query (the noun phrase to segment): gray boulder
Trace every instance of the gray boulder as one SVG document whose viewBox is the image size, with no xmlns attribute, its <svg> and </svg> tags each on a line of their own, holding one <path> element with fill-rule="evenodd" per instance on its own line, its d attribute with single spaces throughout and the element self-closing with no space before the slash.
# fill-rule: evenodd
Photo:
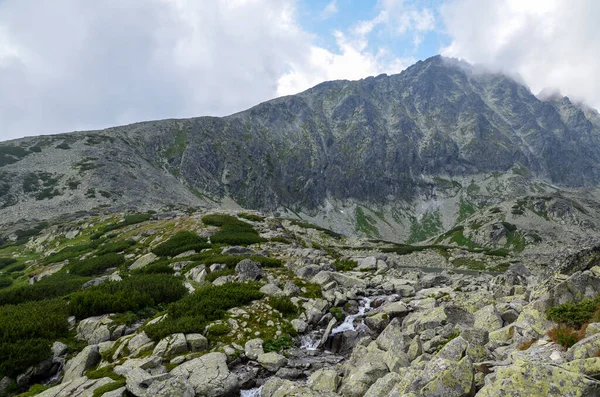
<svg viewBox="0 0 600 397">
<path fill-rule="evenodd" d="M 86 347 L 77 355 L 66 363 L 64 373 L 62 384 L 75 379 L 84 376 L 86 370 L 95 365 L 100 361 L 99 349 L 98 345 L 91 345 Z"/>
<path fill-rule="evenodd" d="M 239 389 L 238 381 L 238 377 L 230 372 L 227 366 L 226 355 L 222 353 L 214 352 L 186 362 L 173 369 L 170 374 L 185 379 L 194 387 L 196 395 L 210 397 L 218 397 L 231 395 Z"/>
<path fill-rule="evenodd" d="M 260 263 L 253 261 L 249 259 L 244 259 L 237 264 L 235 268 L 236 273 L 238 277 L 238 282 L 254 281 L 259 279 L 262 277 L 263 273 Z"/>
</svg>

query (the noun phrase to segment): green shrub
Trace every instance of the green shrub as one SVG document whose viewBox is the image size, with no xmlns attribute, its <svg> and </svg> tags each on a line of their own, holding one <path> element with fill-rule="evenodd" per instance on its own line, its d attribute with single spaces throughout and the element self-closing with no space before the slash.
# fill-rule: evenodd
<svg viewBox="0 0 600 397">
<path fill-rule="evenodd" d="M 35 396 L 52 387 L 53 386 L 47 385 L 35 384 L 31 386 L 27 392 L 19 394 L 15 397 L 31 397 Z"/>
<path fill-rule="evenodd" d="M 579 333 L 575 330 L 570 327 L 563 325 L 559 325 L 559 326 L 548 331 L 548 335 L 554 342 L 563 346 L 566 348 L 569 348 L 579 341 L 581 339 Z"/>
<path fill-rule="evenodd" d="M 0 289 L 5 288 L 6 288 L 12 285 L 13 281 L 11 278 L 7 277 L 0 277 Z"/>
<path fill-rule="evenodd" d="M 241 213 L 237 215 L 241 218 L 246 219 L 251 221 L 260 222 L 264 221 L 265 218 L 262 216 L 251 214 L 245 213 Z"/>
<path fill-rule="evenodd" d="M 141 214 L 130 214 L 125 216 L 124 225 L 125 226 L 127 226 L 140 223 L 147 221 L 151 219 L 153 215 L 149 213 L 143 213 Z"/>
<path fill-rule="evenodd" d="M 231 331 L 231 329 L 227 324 L 219 323 L 220 324 L 216 324 L 210 325 L 207 329 L 207 334 L 208 338 L 213 338 L 221 336 L 226 335 Z"/>
<path fill-rule="evenodd" d="M 33 146 L 28 149 L 32 152 L 38 153 L 42 152 L 42 148 L 39 146 Z"/>
<path fill-rule="evenodd" d="M 564 324 L 571 327 L 579 327 L 585 323 L 590 321 L 596 311 L 599 307 L 599 298 L 594 299 L 596 300 L 586 299 L 578 303 L 569 302 L 549 308 L 546 313 L 548 318 L 553 321 L 560 324 Z"/>
<path fill-rule="evenodd" d="M 60 149 L 67 150 L 71 148 L 69 144 L 64 142 L 62 143 L 57 145 L 56 148 Z"/>
<path fill-rule="evenodd" d="M 288 349 L 294 347 L 292 338 L 288 335 L 281 335 L 279 338 L 273 339 L 265 341 L 263 348 L 265 353 L 272 352 L 279 352 L 285 349 Z"/>
<path fill-rule="evenodd" d="M 17 260 L 13 258 L 0 257 L 0 269 L 2 269 L 8 266 L 17 262 Z"/>
<path fill-rule="evenodd" d="M 169 264 L 168 260 L 163 262 L 162 260 L 150 264 L 142 268 L 131 271 L 131 274 L 135 275 L 136 274 L 173 274 L 174 270 Z"/>
<path fill-rule="evenodd" d="M 52 301 L 30 302 L 15 305 L 0 306 L 0 376 L 14 376 L 22 372 L 29 367 L 38 363 L 51 356 L 50 346 L 54 340 L 67 334 L 69 326 L 67 320 L 68 314 L 66 302 L 59 300 L 50 300 Z"/>
<path fill-rule="evenodd" d="M 123 313 L 129 311 L 136 312 L 146 307 L 151 307 L 176 301 L 186 294 L 187 290 L 180 280 L 172 276 L 164 274 L 149 274 L 128 277 L 118 282 L 106 282 L 97 286 L 72 294 L 69 307 L 70 312 L 78 318 L 82 318 L 109 313 Z"/>
<path fill-rule="evenodd" d="M 277 242 L 287 244 L 291 244 L 291 242 L 290 240 L 280 236 L 276 237 L 273 237 L 268 240 L 272 242 Z"/>
<path fill-rule="evenodd" d="M 220 227 L 221 230 L 215 233 L 211 238 L 211 243 L 216 244 L 241 245 L 246 245 L 268 241 L 263 238 L 261 238 L 251 225 L 232 216 L 219 214 L 212 215 L 207 215 L 202 217 L 203 224 Z"/>
<path fill-rule="evenodd" d="M 116 381 L 124 380 L 124 376 L 118 375 L 114 372 L 114 365 L 108 365 L 103 367 L 95 369 L 90 368 L 86 372 L 86 377 L 90 379 L 99 379 L 107 377 Z"/>
<path fill-rule="evenodd" d="M 342 322 L 345 318 L 346 317 L 341 308 L 337 307 L 334 307 L 330 309 L 330 312 L 338 322 Z"/>
<path fill-rule="evenodd" d="M 0 291 L 0 305 L 14 304 L 18 304 L 30 301 L 37 301 L 57 298 L 65 296 L 73 292 L 81 289 L 81 286 L 89 279 L 84 277 L 74 276 L 63 272 L 59 272 L 51 275 L 32 285 L 27 285 L 15 287 Z"/>
<path fill-rule="evenodd" d="M 82 276 L 90 276 L 100 274 L 108 269 L 117 267 L 125 263 L 125 259 L 123 255 L 114 254 L 113 253 L 103 255 L 85 259 L 85 260 L 73 263 L 71 267 L 71 273 Z"/>
<path fill-rule="evenodd" d="M 350 271 L 354 269 L 359 265 L 356 261 L 345 259 L 339 259 L 335 261 L 334 261 L 333 265 L 337 272 L 338 271 Z"/>
<path fill-rule="evenodd" d="M 285 317 L 292 317 L 298 314 L 298 307 L 287 297 L 283 297 L 273 296 L 269 298 L 269 303 L 273 308 L 277 310 Z"/>
<path fill-rule="evenodd" d="M 199 236 L 195 233 L 187 231 L 183 231 L 175 234 L 170 239 L 154 248 L 152 252 L 159 256 L 175 256 L 184 252 L 192 250 L 199 251 L 206 248 L 210 248 L 212 246 L 207 243 L 207 239 Z"/>
<path fill-rule="evenodd" d="M 145 331 L 150 338 L 157 340 L 174 333 L 187 333 L 202 332 L 207 324 L 222 319 L 228 309 L 245 305 L 255 300 L 263 297 L 258 285 L 251 283 L 229 283 L 219 286 L 209 286 L 201 288 L 177 302 L 170 304 L 168 310 L 168 315 L 162 322 L 146 326 Z"/>
<path fill-rule="evenodd" d="M 130 239 L 108 243 L 102 246 L 98 252 L 98 255 L 103 255 L 109 253 L 115 253 L 122 252 L 126 250 L 137 243 L 133 240 Z"/>
<path fill-rule="evenodd" d="M 123 379 L 101 386 L 94 390 L 92 397 L 100 397 L 109 392 L 116 390 L 125 386 L 127 382 Z"/>
<path fill-rule="evenodd" d="M 43 261 L 44 264 L 48 264 L 62 262 L 65 260 L 70 259 L 81 256 L 86 253 L 90 252 L 98 247 L 100 242 L 96 241 L 94 242 L 66 247 L 56 253 L 51 254 L 44 258 Z"/>
<path fill-rule="evenodd" d="M 219 270 L 212 272 L 208 273 L 205 279 L 205 281 L 213 283 L 211 282 L 215 281 L 218 278 L 222 276 L 226 276 L 235 274 L 235 270 L 230 268 L 226 268 L 226 269 Z"/>
</svg>

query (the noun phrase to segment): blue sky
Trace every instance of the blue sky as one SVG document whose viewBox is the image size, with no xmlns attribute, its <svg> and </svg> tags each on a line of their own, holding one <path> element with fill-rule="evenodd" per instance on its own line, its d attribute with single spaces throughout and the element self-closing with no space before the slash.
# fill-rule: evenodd
<svg viewBox="0 0 600 397">
<path fill-rule="evenodd" d="M 334 1 L 312 0 L 305 0 L 300 3 L 298 11 L 300 23 L 305 30 L 316 35 L 318 44 L 332 51 L 336 50 L 334 31 L 346 31 L 362 21 L 375 19 L 382 9 L 380 2 L 376 0 L 340 0 Z M 449 45 L 451 41 L 450 37 L 445 34 L 438 8 L 442 5 L 442 0 L 428 0 L 426 1 L 408 1 L 404 2 L 414 7 L 426 8 L 432 11 L 436 24 L 435 29 L 424 33 L 422 42 L 416 46 L 410 33 L 398 34 L 388 27 L 377 28 L 369 36 L 370 47 L 385 48 L 397 56 L 404 58 L 413 58 L 420 60 L 439 54 L 441 48 Z M 337 11 L 327 14 L 325 10 L 329 4 L 334 4 Z"/>
<path fill-rule="evenodd" d="M 535 94 L 547 87 L 558 90 L 573 99 L 600 108 L 600 39 L 600 0 L 194 0 L 101 0 L 0 0 L 0 141 L 26 136 L 103 128 L 146 120 L 203 116 L 225 116 L 279 96 L 298 93 L 324 81 L 339 79 L 355 80 L 383 73 L 399 73 L 417 61 L 438 54 L 458 58 L 487 67 L 491 71 L 519 75 Z"/>
</svg>

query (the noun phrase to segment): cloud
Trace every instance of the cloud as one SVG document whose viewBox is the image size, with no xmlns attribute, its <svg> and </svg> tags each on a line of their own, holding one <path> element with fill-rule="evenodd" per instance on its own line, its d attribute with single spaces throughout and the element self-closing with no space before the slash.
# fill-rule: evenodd
<svg viewBox="0 0 600 397">
<path fill-rule="evenodd" d="M 384 50 L 372 51 L 368 49 L 368 41 L 362 36 L 350 38 L 338 30 L 335 34 L 338 52 L 334 52 L 315 46 L 311 46 L 308 59 L 300 63 L 292 64 L 292 69 L 278 80 L 277 95 L 287 95 L 299 92 L 327 80 L 345 79 L 354 80 L 383 73 L 398 73 L 416 61 L 411 58 L 390 57 L 389 53 Z"/>
<path fill-rule="evenodd" d="M 323 19 L 327 19 L 338 13 L 339 9 L 338 10 L 337 0 L 331 0 L 323 10 L 321 13 L 321 18 Z"/>
<path fill-rule="evenodd" d="M 502 71 L 519 74 L 536 94 L 549 85 L 575 100 L 580 100 L 600 109 L 600 80 L 597 73 L 600 68 L 600 43 L 597 39 L 600 32 L 600 3 L 596 0 L 530 0 L 526 1 L 514 0 L 483 1 L 478 0 L 453 0 L 440 9 L 451 43 L 441 51 L 443 55 L 462 58 L 472 63 L 477 63 Z"/>
<path fill-rule="evenodd" d="M 198 2 L 194 0 L 165 0 L 83 2 L 76 0 L 5 0 L 0 3 L 0 140 L 25 136 L 103 127 L 149 119 L 206 115 L 224 115 L 246 108 L 275 95 L 279 78 L 289 71 L 290 64 L 301 63 L 310 51 L 312 37 L 298 27 L 294 0 L 218 0 Z"/>
</svg>

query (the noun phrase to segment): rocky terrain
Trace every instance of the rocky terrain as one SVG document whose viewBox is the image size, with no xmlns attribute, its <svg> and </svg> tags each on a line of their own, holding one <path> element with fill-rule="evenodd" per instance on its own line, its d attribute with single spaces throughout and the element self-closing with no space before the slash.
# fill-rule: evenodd
<svg viewBox="0 0 600 397">
<path fill-rule="evenodd" d="M 412 243 L 434 238 L 462 224 L 475 244 L 505 249 L 515 245 L 495 231 L 503 221 L 515 224 L 527 236 L 515 246 L 525 252 L 545 253 L 586 236 L 598 236 L 598 183 L 600 179 L 600 117 L 596 111 L 562 97 L 537 98 L 524 85 L 504 75 L 487 73 L 458 60 L 435 57 L 417 63 L 398 75 L 370 77 L 359 81 L 329 81 L 299 94 L 266 102 L 243 112 L 222 118 L 209 117 L 144 122 L 105 130 L 33 137 L 0 143 L 0 224 L 7 224 L 83 211 L 101 212 L 182 209 L 254 209 L 280 216 L 302 219 L 346 235 Z M 539 227 L 545 232 L 532 235 Z M 464 223 L 470 215 L 477 219 Z"/>
<path fill-rule="evenodd" d="M 544 264 L 525 263 L 517 252 L 442 244 L 408 245 L 345 236 L 307 223 L 254 212 L 179 212 L 100 215 L 82 214 L 16 232 L 0 246 L 0 395 L 45 396 L 265 396 L 444 396 L 600 396 L 600 243 L 591 242 L 576 249 L 566 249 Z"/>
</svg>

